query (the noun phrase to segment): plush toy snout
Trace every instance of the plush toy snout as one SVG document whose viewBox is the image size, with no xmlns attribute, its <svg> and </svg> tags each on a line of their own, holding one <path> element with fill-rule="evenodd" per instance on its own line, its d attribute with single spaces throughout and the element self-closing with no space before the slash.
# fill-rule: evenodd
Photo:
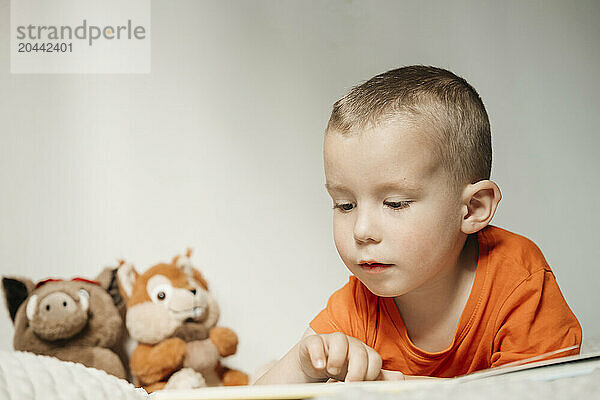
<svg viewBox="0 0 600 400">
<path fill-rule="evenodd" d="M 168 307 L 174 317 L 182 321 L 190 321 L 202 322 L 206 317 L 206 311 L 209 305 L 207 292 L 202 289 L 194 289 L 190 290 L 182 289 L 173 289 L 171 300 Z"/>
<path fill-rule="evenodd" d="M 78 294 L 78 302 L 67 293 L 63 291 L 57 291 L 49 293 L 38 301 L 38 295 L 32 295 L 27 304 L 26 311 L 27 317 L 32 328 L 36 335 L 45 340 L 52 341 L 71 338 L 81 331 L 88 322 L 88 316 L 89 294 L 86 290 L 81 289 Z"/>
</svg>

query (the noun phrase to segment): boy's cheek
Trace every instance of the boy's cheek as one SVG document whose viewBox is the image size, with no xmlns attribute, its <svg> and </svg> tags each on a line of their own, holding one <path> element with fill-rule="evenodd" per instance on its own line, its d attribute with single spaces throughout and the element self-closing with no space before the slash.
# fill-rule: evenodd
<svg viewBox="0 0 600 400">
<path fill-rule="evenodd" d="M 333 228 L 334 242 L 339 252 L 351 240 L 353 240 L 353 232 L 352 228 L 349 224 L 345 224 L 341 222 L 336 222 L 334 219 Z"/>
<path fill-rule="evenodd" d="M 345 264 L 351 271 L 354 266 L 352 242 L 354 240 L 352 234 L 345 235 L 344 231 L 339 233 L 334 232 L 334 242 L 338 253 L 340 257 Z"/>
</svg>

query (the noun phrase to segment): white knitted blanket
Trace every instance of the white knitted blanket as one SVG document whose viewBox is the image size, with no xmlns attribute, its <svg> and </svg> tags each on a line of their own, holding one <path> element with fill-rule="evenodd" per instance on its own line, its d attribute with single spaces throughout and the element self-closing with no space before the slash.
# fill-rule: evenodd
<svg viewBox="0 0 600 400">
<path fill-rule="evenodd" d="M 80 400 L 112 399 L 117 400 L 144 400 L 149 397 L 143 389 L 137 389 L 126 381 L 110 375 L 103 371 L 92 368 L 88 368 L 81 364 L 61 361 L 53 357 L 41 356 L 26 352 L 0 351 L 0 399 L 5 400 Z"/>
</svg>

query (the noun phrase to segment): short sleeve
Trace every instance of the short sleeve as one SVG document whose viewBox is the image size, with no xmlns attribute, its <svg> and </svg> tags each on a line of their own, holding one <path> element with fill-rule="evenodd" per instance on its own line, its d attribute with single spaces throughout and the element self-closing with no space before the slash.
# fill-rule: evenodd
<svg viewBox="0 0 600 400">
<path fill-rule="evenodd" d="M 516 287 L 500 308 L 496 325 L 496 331 L 491 358 L 491 366 L 493 367 L 573 346 L 577 346 L 573 349 L 556 355 L 556 357 L 578 354 L 582 338 L 582 331 L 578 321 L 570 309 L 562 295 L 552 272 L 548 269 L 542 269 L 531 274 Z"/>
<path fill-rule="evenodd" d="M 351 277 L 348 283 L 331 295 L 326 306 L 310 323 L 310 327 L 318 334 L 340 332 L 364 341 L 365 340 L 366 312 L 366 297 L 363 291 L 368 289 L 362 287 L 362 284 L 355 277 Z"/>
</svg>

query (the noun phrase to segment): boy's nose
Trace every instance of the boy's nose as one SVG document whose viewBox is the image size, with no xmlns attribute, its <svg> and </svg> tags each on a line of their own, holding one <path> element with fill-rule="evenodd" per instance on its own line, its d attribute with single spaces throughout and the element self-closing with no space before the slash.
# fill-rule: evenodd
<svg viewBox="0 0 600 400">
<path fill-rule="evenodd" d="M 367 212 L 358 212 L 357 219 L 354 226 L 354 237 L 357 243 L 363 243 L 372 242 L 377 243 L 381 241 L 381 236 L 378 229 L 374 216 Z"/>
</svg>

